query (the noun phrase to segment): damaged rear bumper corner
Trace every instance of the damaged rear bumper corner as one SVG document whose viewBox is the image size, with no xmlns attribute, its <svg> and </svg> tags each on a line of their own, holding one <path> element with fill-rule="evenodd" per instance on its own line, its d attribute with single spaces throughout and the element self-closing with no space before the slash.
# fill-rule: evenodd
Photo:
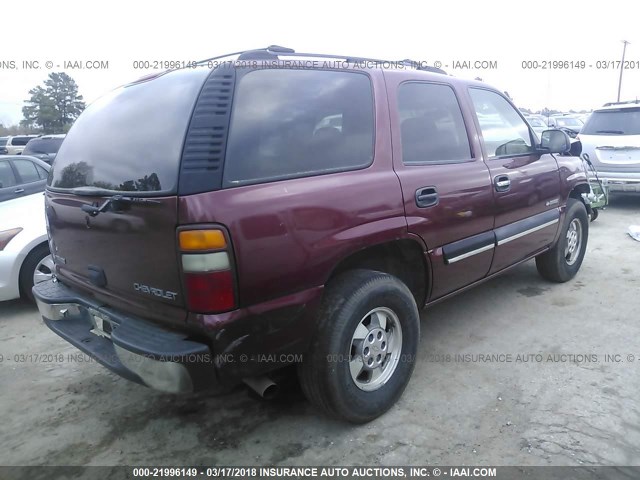
<svg viewBox="0 0 640 480">
<path fill-rule="evenodd" d="M 192 392 L 208 388 L 218 383 L 212 354 L 208 346 L 188 338 L 187 334 L 167 330 L 145 320 L 124 314 L 77 293 L 59 282 L 50 280 L 36 285 L 33 290 L 37 305 L 45 324 L 58 335 L 103 365 L 124 378 L 155 389 L 172 393 Z"/>
</svg>

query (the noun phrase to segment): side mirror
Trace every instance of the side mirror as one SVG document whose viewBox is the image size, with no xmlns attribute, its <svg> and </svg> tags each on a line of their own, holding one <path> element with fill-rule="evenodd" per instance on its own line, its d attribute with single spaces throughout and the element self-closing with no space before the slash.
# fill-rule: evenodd
<svg viewBox="0 0 640 480">
<path fill-rule="evenodd" d="M 570 151 L 571 147 L 571 139 L 566 132 L 559 130 L 544 130 L 541 135 L 541 139 L 540 148 L 547 153 L 565 153 Z"/>
</svg>

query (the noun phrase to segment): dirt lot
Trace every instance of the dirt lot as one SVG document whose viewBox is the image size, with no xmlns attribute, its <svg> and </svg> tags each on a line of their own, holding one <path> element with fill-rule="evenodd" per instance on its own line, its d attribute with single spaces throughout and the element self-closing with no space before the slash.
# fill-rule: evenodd
<svg viewBox="0 0 640 480">
<path fill-rule="evenodd" d="M 266 464 L 397 465 L 416 464 L 447 465 L 472 464 L 513 465 L 640 465 L 640 374 L 640 244 L 625 234 L 629 224 L 640 224 L 640 197 L 625 196 L 612 199 L 612 204 L 592 225 L 585 263 L 576 279 L 564 285 L 548 284 L 538 276 L 532 261 L 507 274 L 423 313 L 421 356 L 408 389 L 393 410 L 366 426 L 352 426 L 324 418 L 294 392 L 278 404 L 252 400 L 243 389 L 196 396 L 170 396 L 124 381 L 97 364 L 68 361 L 45 363 L 28 354 L 73 354 L 77 352 L 40 323 L 36 308 L 15 301 L 0 305 L 0 396 L 0 465 L 226 464 L 231 465 Z M 501 356 L 482 360 L 479 354 Z"/>
</svg>

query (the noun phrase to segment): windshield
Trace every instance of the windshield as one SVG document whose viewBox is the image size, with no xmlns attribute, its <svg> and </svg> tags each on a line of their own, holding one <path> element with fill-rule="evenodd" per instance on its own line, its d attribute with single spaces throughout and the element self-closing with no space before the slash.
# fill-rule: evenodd
<svg viewBox="0 0 640 480">
<path fill-rule="evenodd" d="M 0 147 L 5 146 L 7 142 L 8 138 L 6 137 L 0 137 Z"/>
<path fill-rule="evenodd" d="M 554 120 L 558 126 L 571 128 L 572 127 L 582 128 L 583 127 L 583 123 L 579 120 L 575 118 L 569 117 L 558 117 Z"/>
<path fill-rule="evenodd" d="M 184 139 L 195 101 L 209 69 L 190 69 L 175 71 L 150 80 L 132 84 L 119 88 L 94 102 L 83 112 L 67 135 L 57 155 L 47 184 L 55 189 L 70 189 L 86 187 L 112 191 L 173 193 L 176 189 Z"/>
<path fill-rule="evenodd" d="M 23 152 L 24 155 L 49 154 L 52 153 L 57 153 L 62 143 L 63 138 L 37 138 L 29 141 Z"/>
<path fill-rule="evenodd" d="M 582 134 L 589 135 L 640 135 L 640 107 L 636 108 L 615 109 L 596 111 L 592 113 L 582 130 Z"/>
</svg>

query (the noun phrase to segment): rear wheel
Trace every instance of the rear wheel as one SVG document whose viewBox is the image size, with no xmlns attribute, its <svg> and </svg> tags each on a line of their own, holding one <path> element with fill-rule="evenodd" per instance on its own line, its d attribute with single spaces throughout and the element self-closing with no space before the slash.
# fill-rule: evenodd
<svg viewBox="0 0 640 480">
<path fill-rule="evenodd" d="M 49 251 L 48 245 L 44 244 L 38 246 L 31 251 L 25 259 L 21 268 L 19 280 L 21 296 L 32 303 L 34 300 L 32 289 L 35 284 L 51 279 L 54 267 L 52 258 Z"/>
<path fill-rule="evenodd" d="M 397 278 L 384 273 L 366 270 L 354 270 L 341 275 L 328 286 L 318 320 L 318 328 L 310 349 L 299 367 L 300 382 L 305 395 L 312 403 L 332 416 L 356 423 L 362 423 L 372 420 L 385 412 L 396 402 L 403 392 L 412 373 L 419 340 L 420 327 L 418 311 L 414 297 L 406 286 Z"/>
<path fill-rule="evenodd" d="M 569 280 L 574 277 L 580 268 L 585 254 L 588 237 L 589 220 L 585 206 L 581 201 L 570 198 L 567 204 L 567 210 L 564 224 L 560 237 L 555 246 L 548 251 L 536 257 L 536 266 L 541 276 L 550 281 L 561 283 Z"/>
</svg>

